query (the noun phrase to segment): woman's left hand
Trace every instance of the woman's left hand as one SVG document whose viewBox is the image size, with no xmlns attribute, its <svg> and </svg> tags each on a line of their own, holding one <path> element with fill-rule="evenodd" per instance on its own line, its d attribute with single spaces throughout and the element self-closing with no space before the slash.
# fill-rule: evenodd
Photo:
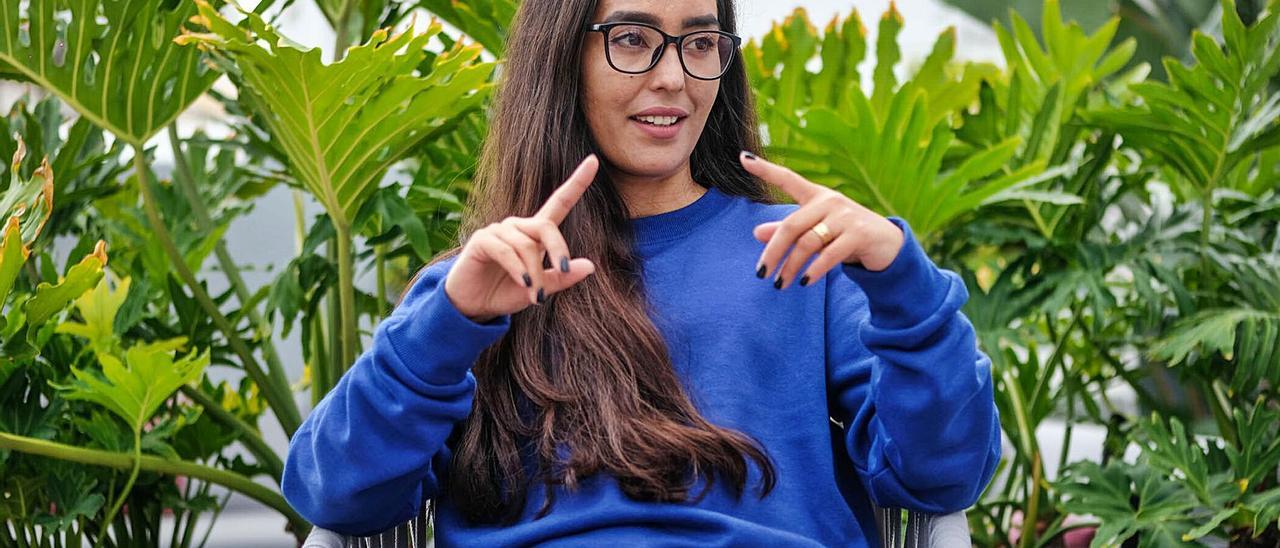
<svg viewBox="0 0 1280 548">
<path fill-rule="evenodd" d="M 905 237 L 903 231 L 889 220 L 834 190 L 807 180 L 789 169 L 745 152 L 741 156 L 741 162 L 748 172 L 778 187 L 795 200 L 801 206 L 782 220 L 765 223 L 755 226 L 754 237 L 767 244 L 757 265 L 757 277 L 762 278 L 776 271 L 775 267 L 794 244 L 794 250 L 787 258 L 774 282 L 775 288 L 782 289 L 797 277 L 799 270 L 815 252 L 817 257 L 799 279 L 802 286 L 822 276 L 839 263 L 857 264 L 868 270 L 881 272 L 891 264 L 903 246 Z M 825 241 L 812 229 L 820 223 L 824 224 L 828 232 Z"/>
</svg>

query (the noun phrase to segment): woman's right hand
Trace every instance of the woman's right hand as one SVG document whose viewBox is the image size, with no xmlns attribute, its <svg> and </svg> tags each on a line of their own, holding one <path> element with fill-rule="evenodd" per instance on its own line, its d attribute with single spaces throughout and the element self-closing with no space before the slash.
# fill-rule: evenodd
<svg viewBox="0 0 1280 548">
<path fill-rule="evenodd" d="M 564 239 L 558 227 L 595 178 L 599 165 L 598 159 L 593 153 L 581 163 L 568 180 L 558 187 L 543 206 L 532 217 L 509 217 L 475 232 L 468 240 L 445 280 L 445 292 L 457 309 L 467 317 L 483 324 L 496 317 L 517 312 L 533 304 L 541 304 L 546 297 L 575 285 L 595 271 L 595 265 L 587 258 L 571 258 Z M 542 269 L 544 254 L 549 254 L 553 268 Z"/>
</svg>

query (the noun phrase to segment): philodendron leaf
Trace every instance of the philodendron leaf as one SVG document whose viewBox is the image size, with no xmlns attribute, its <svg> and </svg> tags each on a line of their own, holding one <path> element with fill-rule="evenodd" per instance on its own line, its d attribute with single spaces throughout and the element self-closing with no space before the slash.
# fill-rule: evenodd
<svg viewBox="0 0 1280 548">
<path fill-rule="evenodd" d="M 115 335 L 114 322 L 115 317 L 128 295 L 131 280 L 127 277 L 119 281 L 113 290 L 109 287 L 107 278 L 103 277 L 94 288 L 74 300 L 84 322 L 67 321 L 56 326 L 55 332 L 76 335 L 89 339 L 91 345 L 98 353 L 109 352 L 115 349 L 117 340 Z"/>
<path fill-rule="evenodd" d="M 1139 547 L 1173 546 L 1184 545 L 1183 536 L 1205 520 L 1194 512 L 1198 507 L 1196 497 L 1181 485 L 1170 480 L 1146 465 L 1135 465 L 1113 461 L 1104 468 L 1093 462 L 1083 461 L 1069 466 L 1066 475 L 1057 485 L 1064 498 L 1061 506 L 1072 514 L 1097 516 L 1101 523 L 1090 546 L 1118 546 L 1136 534 L 1140 534 Z"/>
<path fill-rule="evenodd" d="M 253 13 L 245 13 L 248 29 L 232 25 L 205 1 L 197 0 L 200 15 L 195 20 L 208 32 L 187 34 L 178 41 L 207 49 L 239 85 L 243 100 L 262 115 L 263 121 L 288 158 L 291 173 L 323 204 L 336 226 L 349 228 L 362 203 L 374 192 L 387 169 L 434 129 L 476 105 L 487 95 L 493 64 L 478 62 L 481 46 L 457 46 L 435 59 L 431 72 L 424 76 L 414 75 L 429 40 L 440 32 L 442 26 L 435 21 L 425 33 L 376 31 L 366 44 L 351 48 L 341 62 L 325 65 L 318 49 L 304 50 L 294 46 Z"/>
<path fill-rule="evenodd" d="M 36 169 L 28 180 L 23 180 L 19 174 L 25 151 L 24 143 L 19 139 L 17 148 L 12 159 L 10 171 L 10 182 L 3 195 L 0 195 L 0 213 L 7 217 L 27 217 L 22 224 L 23 241 L 32 242 L 42 229 L 52 210 L 53 188 L 53 173 L 47 158 L 42 158 L 40 167 Z"/>
<path fill-rule="evenodd" d="M 39 327 L 55 314 L 63 310 L 74 300 L 96 285 L 103 275 L 103 268 L 107 261 L 104 242 L 100 240 L 96 246 L 94 253 L 88 255 L 69 270 L 67 275 L 57 284 L 40 283 L 37 287 L 34 296 L 23 305 L 29 327 Z"/>
<path fill-rule="evenodd" d="M 190 1 L 142 0 L 0 0 L 0 63 L 9 65 L 26 77 L 62 98 L 66 103 L 98 125 L 130 143 L 139 144 L 165 126 L 213 84 L 218 74 L 201 64 L 199 52 L 173 43 L 181 23 L 195 13 L 195 6 Z"/>
<path fill-rule="evenodd" d="M 15 217 L 10 217 L 0 230 L 0 306 L 4 303 L 9 291 L 17 277 L 20 268 L 25 262 L 30 253 L 22 241 L 19 218 Z M 4 319 L 0 316 L 0 330 L 4 324 Z"/>
<path fill-rule="evenodd" d="M 43 159 L 40 167 L 36 169 L 29 180 L 22 180 L 19 169 L 25 154 L 25 145 L 19 137 L 10 168 L 10 184 L 0 199 L 0 242 L 0 305 L 4 302 L 18 274 L 20 268 L 30 254 L 29 245 L 34 241 L 52 213 L 53 177 L 47 158 Z M 0 329 L 4 325 L 0 318 Z"/>
<path fill-rule="evenodd" d="M 419 0 L 418 5 L 474 39 L 496 56 L 501 56 L 505 47 L 507 32 L 517 8 L 517 0 L 474 0 L 466 2 L 459 2 L 452 0 Z"/>
<path fill-rule="evenodd" d="M 181 386 L 197 379 L 210 361 L 208 348 L 198 354 L 194 349 L 184 357 L 176 358 L 171 353 L 186 344 L 185 336 L 173 339 L 134 345 L 125 352 L 124 361 L 109 353 L 97 354 L 103 370 L 100 375 L 94 371 L 72 368 L 73 379 L 67 385 L 53 385 L 62 391 L 65 398 L 95 402 L 123 418 L 135 431 L 139 431 L 166 399 Z"/>
</svg>

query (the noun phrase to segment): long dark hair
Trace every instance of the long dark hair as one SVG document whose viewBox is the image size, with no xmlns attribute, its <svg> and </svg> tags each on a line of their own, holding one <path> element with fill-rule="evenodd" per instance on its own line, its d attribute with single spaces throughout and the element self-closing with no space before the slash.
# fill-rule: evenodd
<svg viewBox="0 0 1280 548">
<path fill-rule="evenodd" d="M 702 478 L 708 482 L 694 500 L 701 500 L 719 474 L 741 498 L 748 476 L 748 458 L 762 471 L 760 497 L 767 495 L 776 483 L 776 471 L 763 446 L 747 435 L 709 423 L 694 407 L 675 373 L 665 342 L 649 316 L 626 205 L 603 170 L 560 227 L 573 256 L 588 257 L 597 265 L 596 272 L 578 284 L 512 316 L 510 329 L 502 339 L 482 353 L 473 367 L 477 385 L 471 416 L 456 427 L 449 441 L 456 448 L 448 474 L 442 480 L 442 491 L 472 523 L 515 522 L 523 511 L 532 481 L 544 483 L 547 492 L 537 517 L 551 511 L 556 484 L 573 489 L 583 478 L 604 471 L 615 477 L 626 494 L 636 500 L 680 502 L 690 499 L 692 487 Z M 510 216 L 531 216 L 586 155 L 596 151 L 580 102 L 580 65 L 585 32 L 596 7 L 596 0 L 523 0 L 512 29 L 490 129 L 458 239 L 464 243 L 476 230 Z M 777 203 L 765 185 L 742 169 L 738 161 L 739 150 L 759 153 L 758 129 L 744 67 L 739 56 L 722 79 L 720 91 L 690 162 L 695 182 L 763 203 Z M 732 0 L 716 0 L 721 27 L 732 33 L 736 25 Z M 437 257 L 432 263 L 458 254 L 460 245 Z"/>
</svg>

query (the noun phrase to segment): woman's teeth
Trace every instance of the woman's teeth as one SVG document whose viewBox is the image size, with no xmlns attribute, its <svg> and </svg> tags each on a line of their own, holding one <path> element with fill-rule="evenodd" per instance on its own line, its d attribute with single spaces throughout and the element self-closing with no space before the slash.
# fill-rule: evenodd
<svg viewBox="0 0 1280 548">
<path fill-rule="evenodd" d="M 679 118 L 674 116 L 639 116 L 634 118 L 642 122 L 658 126 L 668 126 L 673 125 L 677 122 Z"/>
</svg>

